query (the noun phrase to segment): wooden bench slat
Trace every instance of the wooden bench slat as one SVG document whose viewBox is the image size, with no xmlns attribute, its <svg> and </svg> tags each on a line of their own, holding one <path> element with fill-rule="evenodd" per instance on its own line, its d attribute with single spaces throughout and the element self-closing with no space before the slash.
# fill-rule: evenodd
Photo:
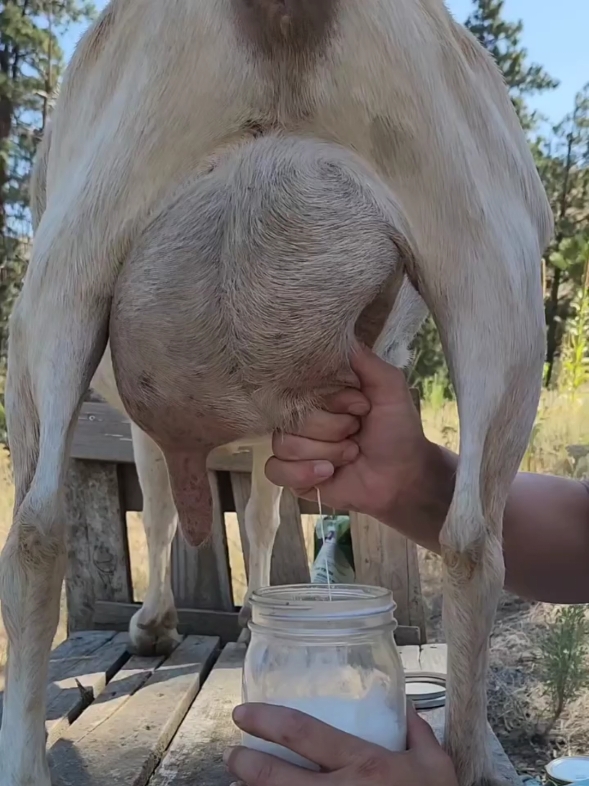
<svg viewBox="0 0 589 786">
<path fill-rule="evenodd" d="M 53 662 L 71 660 L 90 655 L 99 648 L 109 641 L 113 639 L 116 634 L 114 631 L 92 631 L 77 632 L 70 634 L 68 638 L 52 651 L 50 657 L 50 663 L 49 680 L 54 679 L 51 665 Z"/>
<path fill-rule="evenodd" d="M 78 669 L 81 658 L 88 657 L 112 640 L 116 634 L 111 631 L 89 631 L 82 633 L 77 633 L 69 638 L 53 651 L 50 656 L 47 693 L 48 701 L 53 698 L 52 689 L 52 683 L 65 678 Z M 0 691 L 0 722 L 2 717 L 3 693 Z"/>
<path fill-rule="evenodd" d="M 218 650 L 219 642 L 218 638 L 190 637 L 182 642 L 170 657 L 156 670 L 139 691 L 130 698 L 112 715 L 77 742 L 61 748 L 53 773 L 54 786 L 111 786 L 118 783 L 127 786 L 145 786 L 196 696 Z"/>
<path fill-rule="evenodd" d="M 415 645 L 400 646 L 399 649 L 403 666 L 405 672 L 417 672 L 421 670 L 420 665 L 420 647 Z"/>
<path fill-rule="evenodd" d="M 422 671 L 446 674 L 447 670 L 447 644 L 429 644 L 422 647 L 420 653 L 420 666 Z"/>
<path fill-rule="evenodd" d="M 70 748 L 87 736 L 116 712 L 150 679 L 154 672 L 165 660 L 165 656 L 144 657 L 133 656 L 117 673 L 92 704 L 86 708 L 80 716 L 60 737 L 49 750 L 49 763 L 51 769 L 56 770 L 64 759 L 67 767 L 67 758 L 71 755 Z"/>
<path fill-rule="evenodd" d="M 128 635 L 123 633 L 117 635 L 91 655 L 74 662 L 68 661 L 67 673 L 49 683 L 47 691 L 47 720 L 48 744 L 50 745 L 63 734 L 84 709 L 90 703 L 103 691 L 110 680 L 119 669 L 128 659 Z"/>
<path fill-rule="evenodd" d="M 181 635 L 198 635 L 219 637 L 223 644 L 237 640 L 241 631 L 239 624 L 237 612 L 231 612 L 185 609 L 178 609 L 178 616 L 179 621 L 178 630 Z M 141 608 L 140 604 L 134 604 L 103 602 L 98 602 L 95 609 L 94 626 L 99 629 L 125 631 L 128 627 L 131 617 Z"/>
<path fill-rule="evenodd" d="M 133 600 L 133 595 L 127 534 L 126 515 L 120 493 L 117 465 L 91 461 L 82 461 L 72 460 L 66 480 L 67 538 L 68 557 L 66 579 L 69 631 L 87 630 L 92 627 L 93 608 L 96 600 L 129 602 Z"/>
<path fill-rule="evenodd" d="M 234 780 L 227 772 L 221 757 L 226 747 L 239 742 L 239 733 L 231 719 L 232 710 L 241 700 L 242 669 L 246 645 L 229 644 L 225 648 L 200 693 L 183 722 L 169 750 L 150 782 L 149 786 L 215 786 L 229 786 Z"/>
<path fill-rule="evenodd" d="M 401 625 L 418 627 L 421 632 L 421 644 L 426 641 L 425 619 L 416 551 L 416 546 L 390 527 L 364 514 L 352 513 L 350 516 L 357 583 L 383 587 L 392 590 L 397 607 L 396 616 Z"/>
<path fill-rule="evenodd" d="M 134 463 L 134 458 L 130 423 L 127 418 L 104 402 L 85 402 L 82 406 L 73 438 L 71 452 L 71 457 L 77 459 L 108 462 L 113 463 Z"/>
</svg>

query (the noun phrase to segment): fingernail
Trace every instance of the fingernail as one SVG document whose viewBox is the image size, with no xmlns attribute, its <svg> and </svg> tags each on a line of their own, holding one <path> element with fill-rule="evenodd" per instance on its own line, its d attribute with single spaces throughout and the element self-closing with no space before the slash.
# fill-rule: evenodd
<svg viewBox="0 0 589 786">
<path fill-rule="evenodd" d="M 245 719 L 246 709 L 242 704 L 234 708 L 233 715 L 233 720 L 238 724 Z"/>
<path fill-rule="evenodd" d="M 235 747 L 229 747 L 224 751 L 223 756 L 223 763 L 228 764 L 230 758 L 232 753 L 235 749 Z"/>
<path fill-rule="evenodd" d="M 370 410 L 369 404 L 365 402 L 355 402 L 349 406 L 348 412 L 353 415 L 358 416 L 364 416 L 368 414 Z"/>
<path fill-rule="evenodd" d="M 313 471 L 315 478 L 320 479 L 326 479 L 332 476 L 334 472 L 334 467 L 330 462 L 324 461 L 320 461 L 315 463 L 313 467 Z"/>
</svg>

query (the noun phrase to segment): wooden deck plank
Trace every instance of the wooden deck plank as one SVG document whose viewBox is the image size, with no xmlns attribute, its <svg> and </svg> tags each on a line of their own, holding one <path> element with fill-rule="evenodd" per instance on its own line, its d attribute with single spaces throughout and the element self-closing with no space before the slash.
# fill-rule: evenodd
<svg viewBox="0 0 589 786">
<path fill-rule="evenodd" d="M 139 691 L 130 698 L 112 715 L 77 742 L 61 746 L 59 751 L 54 750 L 54 766 L 52 774 L 54 786 L 110 786 L 115 783 L 130 786 L 145 786 L 198 692 L 219 647 L 218 638 L 190 637 L 182 642 L 170 657 L 156 670 Z"/>
<path fill-rule="evenodd" d="M 419 607 L 422 602 L 419 574 L 414 569 L 416 563 L 411 554 L 417 547 L 393 529 L 366 515 L 352 512 L 350 518 L 356 577 L 358 583 L 387 588 L 391 590 L 396 604 L 396 618 L 402 626 L 418 626 L 422 632 L 420 644 L 426 641 L 425 620 L 424 612 Z"/>
<path fill-rule="evenodd" d="M 178 630 L 181 635 L 198 635 L 219 637 L 222 644 L 237 640 L 241 631 L 238 620 L 238 612 L 229 612 L 194 609 L 178 609 Z M 131 618 L 140 608 L 140 604 L 129 604 L 105 602 L 97 602 L 94 620 L 94 627 L 102 629 L 124 631 L 128 629 Z"/>
<path fill-rule="evenodd" d="M 239 733 L 231 720 L 231 714 L 234 707 L 241 702 L 242 667 L 246 649 L 243 644 L 229 644 L 225 648 L 196 700 L 183 722 L 167 754 L 150 782 L 149 786 L 227 786 L 233 782 L 221 758 L 227 746 L 239 743 Z"/>
<path fill-rule="evenodd" d="M 446 674 L 447 670 L 447 644 L 430 644 L 422 646 L 420 653 L 420 666 L 422 671 Z"/>
<path fill-rule="evenodd" d="M 413 645 L 411 646 L 400 646 L 399 651 L 404 670 L 406 673 L 420 671 L 420 647 Z"/>
<path fill-rule="evenodd" d="M 77 672 L 80 666 L 80 659 L 90 656 L 113 639 L 116 634 L 111 631 L 91 631 L 87 632 L 74 634 L 51 653 L 50 657 L 48 677 L 47 698 L 48 702 L 52 700 L 55 695 L 52 689 L 53 683 L 66 678 Z M 3 693 L 0 691 L 0 722 L 2 717 Z"/>
<path fill-rule="evenodd" d="M 165 660 L 165 656 L 144 657 L 133 656 L 117 673 L 97 698 L 63 734 L 52 746 L 50 741 L 49 760 L 50 768 L 54 769 L 58 768 L 62 751 L 77 743 L 90 734 L 116 712 L 145 684 L 155 671 Z"/>
<path fill-rule="evenodd" d="M 49 746 L 61 736 L 80 714 L 105 688 L 107 684 L 129 657 L 127 634 L 120 633 L 90 656 L 83 657 L 69 665 L 67 676 L 62 677 L 49 683 L 47 691 L 47 719 L 46 724 Z"/>
<path fill-rule="evenodd" d="M 116 634 L 112 631 L 87 631 L 83 632 L 72 633 L 64 642 L 51 652 L 50 658 L 50 662 L 69 660 L 89 655 L 104 644 L 112 639 Z M 51 666 L 49 677 L 51 678 Z"/>
</svg>

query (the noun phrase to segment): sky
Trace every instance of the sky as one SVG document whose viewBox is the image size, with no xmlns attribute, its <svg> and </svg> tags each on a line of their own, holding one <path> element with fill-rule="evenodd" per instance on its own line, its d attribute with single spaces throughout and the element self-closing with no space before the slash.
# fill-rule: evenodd
<svg viewBox="0 0 589 786">
<path fill-rule="evenodd" d="M 558 89 L 530 98 L 529 104 L 555 123 L 572 110 L 575 95 L 589 80 L 589 0 L 505 0 L 505 18 L 509 21 L 521 19 L 524 23 L 523 44 L 528 51 L 530 60 L 543 65 L 549 74 L 561 82 Z M 467 17 L 472 7 L 472 0 L 447 0 L 447 5 L 457 20 L 463 22 Z M 75 26 L 65 36 L 63 43 L 66 56 L 70 57 L 83 28 Z M 106 6 L 106 0 L 94 0 L 98 10 Z"/>
</svg>

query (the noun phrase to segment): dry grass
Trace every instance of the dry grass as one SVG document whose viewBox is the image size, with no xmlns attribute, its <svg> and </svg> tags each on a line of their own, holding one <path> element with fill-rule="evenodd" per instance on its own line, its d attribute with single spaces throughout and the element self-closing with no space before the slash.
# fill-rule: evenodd
<svg viewBox="0 0 589 786">
<path fill-rule="evenodd" d="M 587 752 L 589 748 L 589 690 L 570 706 L 548 742 L 541 741 L 536 732 L 538 722 L 545 711 L 545 701 L 537 670 L 539 638 L 554 612 L 549 606 L 524 602 L 506 593 L 503 597 L 492 642 L 490 700 L 490 716 L 495 729 L 520 772 L 540 775 L 544 764 L 558 752 Z M 549 392 L 544 396 L 528 453 L 523 468 L 530 471 L 573 476 L 589 475 L 589 460 L 582 449 L 570 450 L 570 446 L 589 446 L 589 394 L 575 400 Z M 441 571 L 438 557 L 421 551 L 420 562 L 424 595 L 429 611 L 429 632 L 431 640 L 441 640 Z M 448 403 L 436 408 L 426 404 L 423 409 L 424 423 L 429 437 L 451 448 L 456 448 L 458 441 L 458 422 L 455 404 Z M 128 514 L 128 527 L 136 601 L 143 599 L 147 585 L 146 543 L 139 514 Z M 239 604 L 245 591 L 245 575 L 237 521 L 234 514 L 228 514 L 226 520 L 235 599 Z M 12 516 L 13 490 L 8 455 L 4 451 L 0 455 L 0 547 L 5 540 Z M 65 637 L 65 610 L 62 603 L 62 617 L 55 643 Z M 5 640 L 0 621 L 0 687 Z M 312 526 L 306 526 L 306 533 L 312 532 Z"/>
</svg>

